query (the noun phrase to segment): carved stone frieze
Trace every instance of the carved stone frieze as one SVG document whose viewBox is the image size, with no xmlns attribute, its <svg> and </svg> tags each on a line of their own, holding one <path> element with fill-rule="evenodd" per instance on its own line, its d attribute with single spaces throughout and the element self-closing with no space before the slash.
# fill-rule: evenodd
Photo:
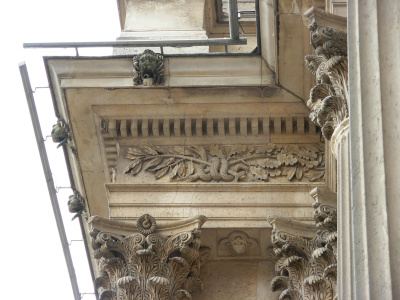
<svg viewBox="0 0 400 300">
<path fill-rule="evenodd" d="M 273 225 L 272 242 L 276 258 L 275 269 L 277 276 L 272 280 L 271 285 L 273 291 L 282 290 L 279 299 L 294 299 L 298 300 L 309 299 L 318 299 L 331 300 L 336 299 L 337 292 L 336 288 L 337 270 L 337 239 L 336 222 L 337 216 L 335 207 L 330 206 L 331 202 L 325 203 L 323 197 L 318 197 L 317 201 L 313 204 L 316 227 L 322 230 L 312 230 L 312 227 L 285 218 L 279 217 L 271 218 L 269 222 Z M 313 197 L 319 192 L 315 188 L 311 193 Z"/>
<path fill-rule="evenodd" d="M 260 146 L 236 145 L 232 146 L 211 145 L 203 146 L 137 146 L 126 149 L 125 158 L 132 160 L 124 170 L 125 174 L 136 176 L 142 171 L 153 172 L 156 179 L 168 176 L 170 180 L 192 182 L 198 181 L 209 182 L 235 182 L 240 181 L 247 182 L 268 181 L 275 178 L 283 177 L 290 181 L 299 180 L 307 180 L 311 182 L 323 180 L 325 172 L 324 147 L 319 145 L 283 145 L 267 144 Z"/>
<path fill-rule="evenodd" d="M 164 82 L 164 66 L 163 57 L 161 54 L 157 54 L 147 48 L 143 53 L 133 56 L 133 67 L 135 72 L 133 80 L 135 86 L 136 85 L 151 86 L 161 84 Z"/>
<path fill-rule="evenodd" d="M 348 72 L 347 49 L 347 34 L 339 30 L 325 26 L 321 26 L 314 22 L 308 26 L 311 32 L 311 43 L 315 51 L 315 55 L 306 55 L 305 60 L 307 68 L 316 76 L 317 84 L 312 88 L 307 105 L 311 109 L 310 118 L 316 125 L 321 127 L 322 134 L 326 139 L 330 140 L 334 131 L 339 124 L 348 117 L 349 113 L 348 108 Z"/>
<path fill-rule="evenodd" d="M 89 223 L 92 227 L 90 234 L 92 238 L 92 248 L 94 252 L 94 257 L 98 259 L 101 276 L 96 279 L 95 283 L 100 299 L 121 300 L 176 300 L 191 299 L 191 293 L 202 290 L 202 283 L 200 279 L 200 268 L 205 262 L 209 254 L 209 248 L 200 247 L 200 227 L 205 221 L 205 217 L 201 216 L 191 219 L 175 222 L 171 226 L 167 224 L 158 225 L 152 216 L 145 214 L 138 219 L 136 226 L 131 226 L 124 222 L 112 221 L 98 217 L 90 218 Z M 129 230 L 131 234 L 125 234 L 108 231 L 107 229 Z M 194 228 L 187 231 L 179 231 L 175 229 L 189 227 Z M 157 232 L 159 226 L 161 232 L 169 231 L 167 235 Z"/>
<path fill-rule="evenodd" d="M 229 249 L 230 254 L 234 256 L 244 256 L 249 255 L 252 249 L 256 248 L 258 244 L 257 240 L 248 236 L 245 232 L 241 231 L 234 231 L 226 238 L 222 239 L 219 243 L 219 247 L 223 247 Z"/>
</svg>

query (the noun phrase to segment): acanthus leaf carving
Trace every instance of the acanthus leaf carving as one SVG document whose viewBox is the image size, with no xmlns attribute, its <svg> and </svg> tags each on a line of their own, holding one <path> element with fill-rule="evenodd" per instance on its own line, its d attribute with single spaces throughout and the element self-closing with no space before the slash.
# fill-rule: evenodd
<svg viewBox="0 0 400 300">
<path fill-rule="evenodd" d="M 316 76 L 317 84 L 310 92 L 310 97 L 306 105 L 311 109 L 310 118 L 315 124 L 321 127 L 322 134 L 326 139 L 330 140 L 335 128 L 344 120 L 349 116 L 348 105 L 348 72 L 347 49 L 347 34 L 339 30 L 333 28 L 317 25 L 314 21 L 309 27 L 311 34 L 311 43 L 316 54 L 305 56 L 306 67 Z"/>
<path fill-rule="evenodd" d="M 329 204 L 324 203 L 323 199 L 319 199 L 313 204 L 316 226 L 319 230 L 313 230 L 309 226 L 280 217 L 270 218 L 270 222 L 273 226 L 272 236 L 271 237 L 275 255 L 276 256 L 275 269 L 277 276 L 272 280 L 271 285 L 272 291 L 281 291 L 279 299 L 294 299 L 298 300 L 309 299 L 309 300 L 320 299 L 332 300 L 336 299 L 337 257 L 337 240 L 336 223 L 337 217 L 336 212 L 336 208 Z M 314 198 L 318 193 L 332 197 L 332 192 L 323 191 L 322 189 L 314 189 L 311 193 Z M 304 233 L 305 237 L 298 234 Z M 293 230 L 294 234 L 290 233 Z"/>
<path fill-rule="evenodd" d="M 131 161 L 122 172 L 135 176 L 142 171 L 152 172 L 156 180 L 168 176 L 171 181 L 193 182 L 197 181 L 210 182 L 238 182 L 267 181 L 271 179 L 285 176 L 289 181 L 307 179 L 311 181 L 322 181 L 325 174 L 324 147 L 319 145 L 280 145 L 270 144 L 261 146 L 252 146 L 242 145 L 228 146 L 216 145 L 179 147 L 175 146 L 136 146 L 126 149 L 125 157 Z"/>
<path fill-rule="evenodd" d="M 102 275 L 95 280 L 100 299 L 123 300 L 135 299 L 140 300 L 168 300 L 191 299 L 191 293 L 202 290 L 202 283 L 200 279 L 200 268 L 206 262 L 209 252 L 208 248 L 200 247 L 200 232 L 198 228 L 165 236 L 157 233 L 157 225 L 155 219 L 149 215 L 143 215 L 138 220 L 136 227 L 137 232 L 129 235 L 123 235 L 93 228 L 90 233 L 95 258 L 99 260 L 99 268 Z M 101 218 L 96 217 L 97 223 L 101 222 Z"/>
</svg>

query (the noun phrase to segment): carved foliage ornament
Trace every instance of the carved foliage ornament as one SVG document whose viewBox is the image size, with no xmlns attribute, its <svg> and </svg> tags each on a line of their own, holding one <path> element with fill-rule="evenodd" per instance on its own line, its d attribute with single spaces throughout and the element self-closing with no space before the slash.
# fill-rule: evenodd
<svg viewBox="0 0 400 300">
<path fill-rule="evenodd" d="M 175 234 L 169 237 L 165 237 L 155 233 L 157 226 L 154 218 L 149 215 L 144 215 L 138 219 L 137 225 L 140 233 L 125 236 L 93 229 L 90 234 L 92 238 L 92 247 L 94 251 L 94 257 L 99 260 L 99 265 L 102 276 L 96 278 L 95 283 L 99 293 L 99 300 L 178 300 L 191 299 L 191 293 L 202 290 L 202 283 L 199 277 L 200 273 L 200 268 L 205 262 L 209 254 L 209 248 L 200 248 L 200 230 L 196 229 Z"/>
<path fill-rule="evenodd" d="M 299 236 L 288 233 L 275 228 L 272 233 L 272 241 L 277 260 L 276 259 L 275 270 L 278 275 L 271 281 L 272 291 L 282 290 L 279 299 L 303 300 L 307 299 L 312 300 L 317 299 L 332 300 L 336 299 L 337 292 L 336 288 L 337 280 L 337 254 L 336 209 L 316 202 L 314 206 L 316 224 L 321 230 L 317 231 L 316 236 L 312 239 Z"/>
<path fill-rule="evenodd" d="M 188 146 L 184 147 L 176 146 L 139 146 L 127 148 L 125 157 L 133 161 L 123 170 L 125 174 L 135 176 L 142 171 L 153 172 L 156 179 L 168 176 L 170 180 L 191 182 L 198 181 L 209 182 L 264 181 L 274 178 L 285 176 L 289 180 L 301 180 L 306 177 L 310 182 L 323 180 L 325 172 L 324 151 L 323 145 L 282 145 L 269 144 L 261 146 L 248 146 L 244 145 L 226 146 L 213 145 L 203 146 Z"/>
<path fill-rule="evenodd" d="M 157 54 L 147 48 L 143 53 L 133 56 L 133 67 L 135 72 L 133 80 L 135 86 L 136 85 L 151 86 L 161 84 L 164 82 L 164 66 L 163 57 L 161 54 Z"/>
<path fill-rule="evenodd" d="M 306 66 L 316 77 L 317 81 L 317 85 L 312 88 L 307 105 L 311 109 L 310 118 L 316 125 L 321 127 L 322 134 L 326 139 L 330 139 L 336 127 L 345 119 L 349 116 L 348 105 L 348 72 L 347 49 L 347 33 L 328 27 L 320 26 L 313 22 L 309 27 L 311 34 L 311 43 L 315 51 L 315 55 L 307 55 L 305 58 Z"/>
</svg>

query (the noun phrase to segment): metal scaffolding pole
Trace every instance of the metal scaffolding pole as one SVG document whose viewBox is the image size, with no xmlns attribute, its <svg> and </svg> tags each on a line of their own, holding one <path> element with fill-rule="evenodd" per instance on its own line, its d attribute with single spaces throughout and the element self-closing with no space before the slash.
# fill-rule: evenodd
<svg viewBox="0 0 400 300">
<path fill-rule="evenodd" d="M 64 226 L 59 206 L 54 183 L 43 138 L 38 116 L 31 86 L 25 62 L 19 64 L 20 72 L 32 121 L 36 139 L 43 168 L 48 189 L 55 218 L 67 266 L 75 300 L 80 300 L 81 298 L 70 251 Z"/>
<path fill-rule="evenodd" d="M 72 48 L 105 47 L 181 47 L 204 46 L 229 45 L 243 45 L 247 43 L 247 38 L 238 38 L 237 40 L 233 40 L 228 38 L 212 38 L 214 39 L 184 40 L 142 40 L 120 41 L 113 41 L 91 42 L 66 42 L 44 43 L 24 43 L 23 46 L 25 48 Z"/>
</svg>

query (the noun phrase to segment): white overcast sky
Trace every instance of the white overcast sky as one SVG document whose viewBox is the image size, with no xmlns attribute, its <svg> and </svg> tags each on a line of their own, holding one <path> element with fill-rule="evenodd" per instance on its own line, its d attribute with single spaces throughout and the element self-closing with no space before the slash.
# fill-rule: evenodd
<svg viewBox="0 0 400 300">
<path fill-rule="evenodd" d="M 0 116 L 2 172 L 1 181 L 2 206 L 0 254 L 1 278 L 1 299 L 50 299 L 67 300 L 74 299 L 57 229 L 38 152 L 30 117 L 18 67 L 19 62 L 26 61 L 31 82 L 33 88 L 48 86 L 42 56 L 74 55 L 74 50 L 52 49 L 23 50 L 22 42 L 108 41 L 116 39 L 120 31 L 116 0 L 28 0 L 10 1 L 2 0 L 0 6 L 1 50 L 0 77 Z M 93 293 L 90 274 L 82 241 L 77 241 L 70 244 L 81 293 Z M 56 121 L 48 89 L 37 89 L 34 95 L 39 114 L 44 137 L 50 134 L 51 127 Z M 57 187 L 68 187 L 69 183 L 61 148 L 57 150 L 50 137 L 46 144 L 54 179 Z M 60 189 L 58 196 L 69 241 L 82 239 L 78 220 L 71 222 L 72 215 L 68 212 L 67 203 L 71 190 L 67 189 Z M 80 55 L 97 55 L 101 53 L 90 49 L 80 51 Z M 81 299 L 95 299 L 93 295 L 87 294 Z M 111 54 L 111 50 L 103 50 L 103 54 Z"/>
</svg>

